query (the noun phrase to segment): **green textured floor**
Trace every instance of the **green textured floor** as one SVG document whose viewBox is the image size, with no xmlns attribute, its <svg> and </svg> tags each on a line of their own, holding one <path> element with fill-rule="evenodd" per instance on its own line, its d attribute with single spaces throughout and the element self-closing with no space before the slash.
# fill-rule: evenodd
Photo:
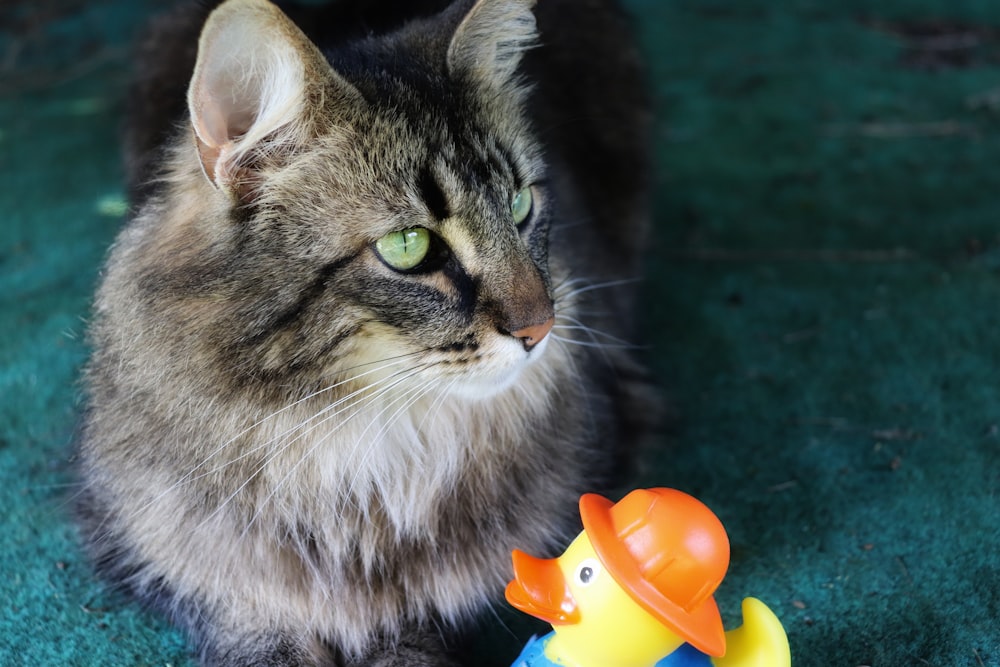
<svg viewBox="0 0 1000 667">
<path fill-rule="evenodd" d="M 733 563 L 718 597 L 730 624 L 744 594 L 762 597 L 785 622 L 797 667 L 1000 666 L 1000 33 L 1000 5 L 994 0 L 829 0 L 631 0 L 642 29 L 660 113 L 657 236 L 647 302 L 650 355 L 681 416 L 677 427 L 651 461 L 641 483 L 675 486 L 699 496 L 724 520 L 733 541 Z M 0 544 L 0 665 L 188 665 L 183 640 L 161 622 L 104 593 L 83 562 L 66 514 L 68 444 L 77 402 L 76 373 L 86 354 L 80 336 L 101 259 L 119 224 L 123 206 L 117 140 L 121 93 L 128 62 L 124 44 L 143 16 L 143 2 L 51 0 L 0 7 Z"/>
</svg>

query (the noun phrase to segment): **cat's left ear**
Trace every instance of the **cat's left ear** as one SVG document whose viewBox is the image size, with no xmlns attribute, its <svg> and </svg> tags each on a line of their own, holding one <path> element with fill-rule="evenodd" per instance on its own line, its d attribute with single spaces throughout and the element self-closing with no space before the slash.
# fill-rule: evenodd
<svg viewBox="0 0 1000 667">
<path fill-rule="evenodd" d="M 450 75 L 467 77 L 489 88 L 501 88 L 513 81 L 524 52 L 535 45 L 537 38 L 537 28 L 533 8 L 536 0 L 477 0 L 456 29 L 447 52 L 447 64 Z"/>
</svg>

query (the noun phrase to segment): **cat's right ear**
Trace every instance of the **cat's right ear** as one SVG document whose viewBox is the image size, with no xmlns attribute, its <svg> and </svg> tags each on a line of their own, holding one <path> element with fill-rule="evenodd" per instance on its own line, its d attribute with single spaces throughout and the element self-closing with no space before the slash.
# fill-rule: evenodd
<svg viewBox="0 0 1000 667">
<path fill-rule="evenodd" d="M 314 118 L 331 91 L 348 98 L 361 98 L 356 89 L 336 74 L 316 47 L 276 6 L 266 0 L 228 0 L 211 13 L 201 33 L 195 70 L 188 90 L 188 104 L 199 156 L 206 176 L 215 186 L 230 191 L 239 199 L 253 186 L 255 164 L 263 157 L 274 158 L 302 146 L 315 136 Z"/>
</svg>

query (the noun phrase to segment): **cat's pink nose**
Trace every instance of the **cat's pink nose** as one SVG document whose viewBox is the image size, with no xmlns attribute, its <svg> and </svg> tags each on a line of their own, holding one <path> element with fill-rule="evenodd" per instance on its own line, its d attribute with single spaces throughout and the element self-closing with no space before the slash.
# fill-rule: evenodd
<svg viewBox="0 0 1000 667">
<path fill-rule="evenodd" d="M 529 326 L 512 332 L 511 335 L 519 340 L 523 343 L 525 350 L 529 351 L 542 340 L 551 330 L 554 324 L 554 316 L 539 324 Z"/>
</svg>

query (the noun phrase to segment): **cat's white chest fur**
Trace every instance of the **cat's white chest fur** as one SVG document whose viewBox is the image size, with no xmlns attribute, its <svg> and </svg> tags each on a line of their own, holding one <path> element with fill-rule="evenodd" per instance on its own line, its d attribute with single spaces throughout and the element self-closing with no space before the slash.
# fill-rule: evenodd
<svg viewBox="0 0 1000 667">
<path fill-rule="evenodd" d="M 311 401 L 281 415 L 256 434 L 274 452 L 262 475 L 275 508 L 287 507 L 297 517 L 304 510 L 312 516 L 347 507 L 364 514 L 377 508 L 379 519 L 398 534 L 426 537 L 429 529 L 436 524 L 437 505 L 445 499 L 457 479 L 469 465 L 502 472 L 504 461 L 515 455 L 519 442 L 511 442 L 511 433 L 519 432 L 523 424 L 548 408 L 548 392 L 543 389 L 552 374 L 548 366 L 559 361 L 555 358 L 507 371 L 517 377 L 498 392 L 496 378 L 479 392 L 489 398 L 467 398 L 473 391 L 446 378 L 433 376 L 401 383 L 388 389 L 367 388 L 321 402 Z"/>
</svg>

